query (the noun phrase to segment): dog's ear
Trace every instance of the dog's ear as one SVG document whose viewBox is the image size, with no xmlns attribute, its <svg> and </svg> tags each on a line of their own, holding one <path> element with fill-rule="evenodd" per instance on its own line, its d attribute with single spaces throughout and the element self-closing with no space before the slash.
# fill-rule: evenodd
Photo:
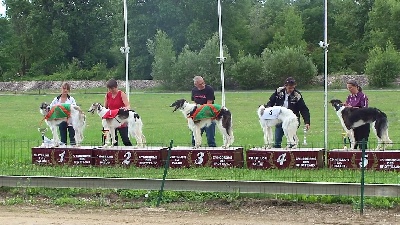
<svg viewBox="0 0 400 225">
<path fill-rule="evenodd" d="M 342 105 L 342 101 L 338 99 L 333 99 L 329 102 L 333 105 L 332 106 L 338 105 Z"/>
<path fill-rule="evenodd" d="M 181 99 L 177 100 L 169 106 L 171 107 L 175 107 L 176 108 L 172 111 L 174 112 L 183 106 L 186 101 L 185 99 Z"/>
</svg>

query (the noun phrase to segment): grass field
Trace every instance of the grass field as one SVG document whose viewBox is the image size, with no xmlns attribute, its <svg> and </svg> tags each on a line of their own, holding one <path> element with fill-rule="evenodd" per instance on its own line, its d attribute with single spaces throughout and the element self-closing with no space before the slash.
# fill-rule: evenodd
<svg viewBox="0 0 400 225">
<path fill-rule="evenodd" d="M 2 129 L 0 133 L 0 143 L 1 175 L 43 175 L 126 177 L 150 177 L 159 178 L 163 175 L 160 169 L 124 168 L 99 168 L 43 167 L 31 165 L 30 158 L 30 148 L 40 144 L 41 138 L 37 128 L 46 126 L 39 112 L 39 106 L 41 102 L 49 102 L 59 93 L 49 93 L 45 94 L 8 94 L 0 95 L 0 103 L 2 107 L 0 122 Z M 183 98 L 190 99 L 190 93 L 171 93 L 133 92 L 130 96 L 131 105 L 142 117 L 144 124 L 144 131 L 148 144 L 154 146 L 168 146 L 170 140 L 174 140 L 174 145 L 189 146 L 191 140 L 189 131 L 185 120 L 180 112 L 173 113 L 169 105 L 177 99 Z M 195 169 L 181 169 L 169 170 L 169 178 L 226 179 L 255 180 L 321 181 L 352 182 L 359 180 L 359 171 L 329 170 L 325 169 L 317 171 L 313 170 L 255 171 L 240 169 L 225 169 L 197 168 Z M 260 91 L 256 92 L 226 92 L 226 106 L 232 111 L 233 117 L 235 141 L 234 146 L 242 146 L 245 150 L 255 146 L 262 146 L 263 142 L 262 133 L 256 113 L 258 106 L 266 102 L 272 91 Z M 391 149 L 400 149 L 398 141 L 400 137 L 400 120 L 398 114 L 400 106 L 394 99 L 400 91 L 380 90 L 367 90 L 366 93 L 369 97 L 370 107 L 377 107 L 387 114 L 390 126 L 389 131 L 390 138 L 396 143 Z M 320 91 L 302 91 L 303 95 L 311 113 L 311 128 L 307 135 L 307 147 L 324 148 L 324 93 Z M 342 129 L 331 105 L 327 104 L 328 114 L 328 149 L 342 148 Z M 101 140 L 101 122 L 98 115 L 87 114 L 87 124 L 84 141 L 85 145 L 99 145 Z M 93 102 L 104 103 L 104 94 L 97 90 L 75 90 L 72 94 L 85 112 Z M 397 172 L 382 172 L 372 171 L 367 173 L 366 183 L 399 183 Z M 348 93 L 346 89 L 328 92 L 328 100 L 335 98 L 344 100 Z M 376 140 L 371 131 L 370 146 L 374 148 Z M 217 144 L 222 145 L 221 135 L 217 132 L 216 136 Z M 216 103 L 220 103 L 221 93 L 216 92 Z M 301 142 L 304 136 L 301 128 L 298 133 Z M 51 136 L 49 131 L 46 136 Z M 207 141 L 203 136 L 203 142 Z"/>
<path fill-rule="evenodd" d="M 144 123 L 144 131 L 149 145 L 167 145 L 172 139 L 176 145 L 190 145 L 190 133 L 182 114 L 178 111 L 173 113 L 169 105 L 177 99 L 183 98 L 190 99 L 190 93 L 151 93 L 142 92 L 130 94 L 131 105 L 141 116 Z M 57 93 L 52 94 L 38 95 L 0 95 L 0 103 L 3 107 L 0 119 L 2 126 L 2 132 L 0 132 L 0 140 L 33 141 L 40 141 L 40 134 L 36 128 L 46 126 L 39 112 L 39 104 L 44 101 L 50 102 Z M 242 146 L 246 148 L 254 146 L 261 146 L 263 142 L 262 133 L 256 113 L 258 105 L 265 103 L 272 91 L 262 91 L 258 92 L 226 92 L 226 106 L 232 111 L 235 137 L 235 146 Z M 311 113 L 311 128 L 307 135 L 307 141 L 310 147 L 324 147 L 324 93 L 320 91 L 304 91 L 303 95 Z M 400 117 L 398 113 L 400 108 L 392 96 L 396 96 L 399 91 L 378 91 L 368 90 L 367 93 L 371 107 L 377 107 L 387 114 L 390 126 L 389 130 L 391 139 L 396 143 L 392 149 L 399 149 L 397 142 L 400 137 Z M 328 103 L 328 149 L 339 148 L 342 143 L 342 129 L 333 108 Z M 101 136 L 101 122 L 98 115 L 87 114 L 87 124 L 84 142 L 88 144 L 100 142 Z M 93 94 L 71 93 L 85 112 L 93 102 L 104 103 L 104 94 Z M 338 98 L 344 100 L 347 95 L 347 90 L 329 92 L 328 99 Z M 216 133 L 217 145 L 222 145 L 221 135 Z M 299 139 L 303 139 L 302 123 L 298 133 Z M 373 146 L 376 139 L 371 131 L 370 140 Z M 216 103 L 220 102 L 221 94 L 216 93 Z M 48 130 L 47 137 L 52 136 Z"/>
</svg>

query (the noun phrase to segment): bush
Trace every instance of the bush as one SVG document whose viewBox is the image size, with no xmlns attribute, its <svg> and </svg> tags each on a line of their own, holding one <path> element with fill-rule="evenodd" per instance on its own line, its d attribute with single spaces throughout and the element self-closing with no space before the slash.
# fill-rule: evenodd
<svg viewBox="0 0 400 225">
<path fill-rule="evenodd" d="M 269 82 L 265 85 L 269 88 L 275 88 L 282 85 L 285 79 L 289 76 L 295 78 L 298 84 L 303 85 L 311 83 L 312 79 L 317 75 L 317 68 L 313 63 L 310 58 L 308 58 L 300 48 L 295 48 L 285 47 L 287 48 L 272 51 L 266 48 L 262 54 L 263 69 L 264 79 Z"/>
<path fill-rule="evenodd" d="M 400 72 L 400 57 L 399 53 L 395 50 L 393 45 L 389 42 L 386 47 L 386 50 L 376 46 L 369 52 L 369 57 L 366 64 L 366 74 L 368 77 L 370 85 L 376 87 L 386 87 L 393 82 Z"/>
<path fill-rule="evenodd" d="M 238 57 L 238 61 L 230 68 L 232 78 L 234 79 L 240 89 L 257 89 L 264 88 L 265 84 L 263 73 L 263 65 L 261 59 L 257 57 L 250 55 L 243 55 L 241 52 Z"/>
<path fill-rule="evenodd" d="M 216 33 L 212 38 L 205 43 L 205 47 L 198 52 L 192 51 L 189 48 L 189 46 L 185 46 L 183 50 L 179 55 L 173 67 L 173 73 L 170 81 L 164 81 L 170 83 L 169 86 L 174 88 L 174 90 L 190 90 L 193 86 L 193 77 L 197 75 L 203 76 L 206 83 L 211 85 L 215 90 L 219 90 L 221 86 L 220 71 L 220 66 L 218 62 L 217 56 L 219 56 L 219 42 L 218 36 Z M 227 49 L 224 45 L 224 57 L 226 57 L 225 63 L 229 62 L 230 57 Z"/>
</svg>

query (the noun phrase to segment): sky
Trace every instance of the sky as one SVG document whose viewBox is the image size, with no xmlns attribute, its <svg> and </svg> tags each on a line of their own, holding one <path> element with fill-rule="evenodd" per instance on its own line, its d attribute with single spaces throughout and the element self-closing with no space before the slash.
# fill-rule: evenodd
<svg viewBox="0 0 400 225">
<path fill-rule="evenodd" d="M 0 1 L 0 14 L 2 14 L 2 16 L 5 16 L 5 7 L 2 3 L 2 1 Z"/>
</svg>

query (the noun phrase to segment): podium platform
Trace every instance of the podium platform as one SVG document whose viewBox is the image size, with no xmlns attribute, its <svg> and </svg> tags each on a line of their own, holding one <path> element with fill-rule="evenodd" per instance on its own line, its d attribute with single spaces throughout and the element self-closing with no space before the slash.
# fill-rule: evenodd
<svg viewBox="0 0 400 225">
<path fill-rule="evenodd" d="M 152 147 L 136 148 L 128 146 L 117 146 L 110 148 L 111 147 L 82 146 L 78 147 L 72 146 L 65 146 L 54 148 L 40 147 L 36 147 L 32 148 L 32 163 L 42 165 L 77 165 L 88 166 L 92 165 L 97 166 L 130 166 L 132 165 L 138 167 L 158 167 L 162 166 L 161 151 L 167 149 L 166 147 Z"/>
<path fill-rule="evenodd" d="M 76 148 L 72 146 L 67 146 L 63 147 L 52 148 L 42 147 L 32 147 L 32 164 L 45 165 L 77 165 L 88 166 L 92 165 L 92 155 L 93 147 L 85 146 L 81 146 L 80 148 Z"/>
<path fill-rule="evenodd" d="M 324 149 L 320 148 L 304 148 L 292 149 L 288 150 L 281 148 L 274 148 L 268 149 L 259 147 L 261 148 L 251 148 L 246 152 L 246 156 L 247 168 L 252 169 L 279 169 L 294 168 L 311 169 L 315 169 L 322 168 L 324 164 Z"/>
<path fill-rule="evenodd" d="M 388 150 L 382 151 L 366 150 L 365 156 L 364 165 L 366 169 L 377 170 L 391 170 L 400 171 L 400 150 Z M 361 164 L 362 156 L 362 152 L 359 150 L 352 150 L 334 149 L 327 152 L 327 160 L 329 168 L 352 169 L 358 169 L 362 168 L 362 162 Z"/>
<path fill-rule="evenodd" d="M 170 168 L 193 167 L 213 167 L 218 168 L 237 167 L 241 168 L 244 164 L 243 155 L 243 147 L 232 147 L 228 148 L 214 147 L 203 147 L 196 149 L 194 149 L 191 147 L 178 146 L 171 149 L 171 154 L 169 164 Z M 167 159 L 168 149 L 162 151 L 162 157 L 164 161 Z"/>
<path fill-rule="evenodd" d="M 90 146 L 64 146 L 60 147 L 32 147 L 32 163 L 40 165 L 50 165 L 55 166 L 59 165 L 104 166 L 125 166 L 148 167 L 160 167 L 164 165 L 167 160 L 168 154 L 168 147 L 152 147 L 136 148 L 128 146 L 102 147 Z M 214 167 L 218 168 L 233 167 L 243 167 L 244 163 L 243 156 L 243 148 L 239 147 L 233 147 L 225 149 L 220 147 L 206 147 L 195 149 L 191 147 L 172 147 L 169 165 L 173 168 L 190 167 Z"/>
</svg>

